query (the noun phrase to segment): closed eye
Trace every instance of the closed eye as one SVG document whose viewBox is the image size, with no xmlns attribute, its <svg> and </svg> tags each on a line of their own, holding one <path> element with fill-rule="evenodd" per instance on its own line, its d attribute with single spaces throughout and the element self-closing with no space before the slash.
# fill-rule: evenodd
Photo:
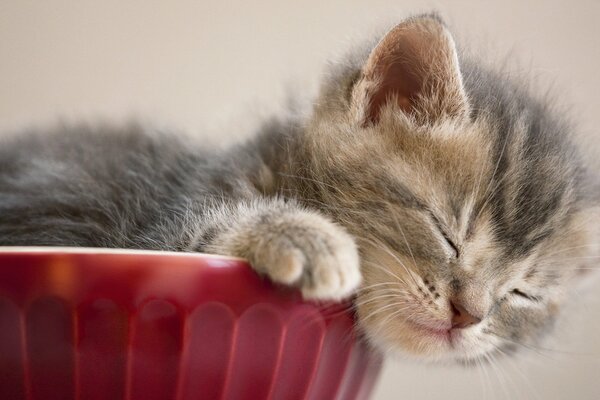
<svg viewBox="0 0 600 400">
<path fill-rule="evenodd" d="M 442 234 L 444 238 L 447 243 L 453 250 L 455 254 L 455 258 L 458 258 L 460 254 L 459 251 L 458 246 L 451 240 L 442 232 Z"/>
<path fill-rule="evenodd" d="M 512 289 L 510 292 L 510 294 L 529 300 L 529 301 L 538 302 L 540 301 L 540 298 L 538 297 L 524 292 L 519 289 Z"/>
<path fill-rule="evenodd" d="M 439 219 L 436 217 L 434 213 L 429 210 L 428 211 L 430 216 L 439 232 L 440 232 L 442 236 L 448 245 L 451 247 L 455 254 L 454 255 L 457 259 L 460 255 L 459 249 L 457 245 L 452 241 L 446 233 L 444 229 L 443 229 Z"/>
</svg>

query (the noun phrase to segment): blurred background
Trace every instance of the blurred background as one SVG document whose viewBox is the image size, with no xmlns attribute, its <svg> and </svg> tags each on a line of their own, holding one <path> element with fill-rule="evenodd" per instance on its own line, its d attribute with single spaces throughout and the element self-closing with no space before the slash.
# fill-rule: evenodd
<svg viewBox="0 0 600 400">
<path fill-rule="evenodd" d="M 249 133 L 258 116 L 276 112 L 289 92 L 311 95 L 325 63 L 377 28 L 416 12 L 440 10 L 460 41 L 490 60 L 531 75 L 540 87 L 551 90 L 564 104 L 572 107 L 583 138 L 592 150 L 600 146 L 600 0 L 563 1 L 535 1 L 507 0 L 500 2 L 468 1 L 379 0 L 361 1 L 338 0 L 270 1 L 115 1 L 0 0 L 0 133 L 35 126 L 43 126 L 61 121 L 125 121 L 133 119 L 204 137 L 211 143 L 231 142 Z M 390 358 L 374 395 L 375 400 L 408 399 L 600 399 L 600 284 L 583 287 L 575 296 L 577 304 L 568 310 L 553 339 L 539 348 L 523 348 L 518 359 L 500 360 L 484 369 L 426 366 L 397 358 Z"/>
</svg>

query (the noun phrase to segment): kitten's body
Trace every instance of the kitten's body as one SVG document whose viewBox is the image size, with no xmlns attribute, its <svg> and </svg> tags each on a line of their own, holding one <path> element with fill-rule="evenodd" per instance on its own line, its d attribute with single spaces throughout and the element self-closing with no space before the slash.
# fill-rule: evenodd
<svg viewBox="0 0 600 400">
<path fill-rule="evenodd" d="M 510 80 L 464 59 L 458 79 L 445 32 L 434 17 L 409 20 L 399 33 L 388 34 L 370 54 L 358 54 L 345 62 L 326 83 L 311 116 L 304 120 L 294 116 L 268 121 L 249 142 L 220 152 L 204 148 L 201 143 L 136 127 L 123 129 L 78 127 L 61 128 L 51 133 L 26 133 L 0 144 L 0 245 L 88 246 L 212 252 L 249 258 L 257 270 L 282 283 L 298 285 L 309 298 L 339 298 L 350 294 L 360 284 L 359 251 L 364 285 L 357 302 L 359 319 L 369 338 L 381 346 L 434 359 L 449 358 L 465 360 L 539 336 L 552 321 L 575 269 L 563 260 L 589 252 L 595 239 L 583 224 L 595 205 L 586 190 L 586 172 L 570 142 L 568 125 Z M 440 96 L 424 93 L 430 80 L 407 89 L 385 76 L 393 63 L 377 52 L 390 51 L 386 40 L 401 43 L 432 34 L 440 43 L 441 66 L 432 74 L 443 80 L 430 85 Z M 408 100 L 410 107 L 400 100 L 403 90 L 424 90 Z M 455 326 L 455 318 L 466 316 L 474 318 Z M 393 86 L 392 95 L 378 92 Z M 511 296 L 532 304 L 515 303 Z M 384 76 L 370 81 L 381 70 Z"/>
</svg>

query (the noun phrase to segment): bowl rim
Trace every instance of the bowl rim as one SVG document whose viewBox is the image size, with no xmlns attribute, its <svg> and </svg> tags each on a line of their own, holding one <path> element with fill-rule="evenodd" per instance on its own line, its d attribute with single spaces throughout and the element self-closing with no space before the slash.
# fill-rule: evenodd
<svg viewBox="0 0 600 400">
<path fill-rule="evenodd" d="M 151 250 L 130 249 L 116 248 L 109 248 L 54 246 L 0 246 L 0 255 L 7 254 L 50 254 L 54 255 L 58 254 L 89 255 L 133 255 L 156 256 L 167 256 L 190 257 L 195 257 L 205 259 L 213 259 L 237 261 L 247 263 L 248 261 L 239 257 L 228 256 L 197 252 L 181 252 L 173 251 Z"/>
</svg>

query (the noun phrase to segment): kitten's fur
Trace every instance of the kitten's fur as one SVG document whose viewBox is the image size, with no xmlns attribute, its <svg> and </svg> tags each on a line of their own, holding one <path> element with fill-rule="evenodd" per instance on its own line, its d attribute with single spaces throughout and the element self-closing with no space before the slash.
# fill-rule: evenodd
<svg viewBox="0 0 600 400">
<path fill-rule="evenodd" d="M 253 140 L 220 153 L 179 137 L 134 127 L 125 129 L 74 127 L 47 132 L 27 132 L 0 144 L 0 245 L 88 246 L 210 252 L 248 258 L 255 268 L 275 281 L 300 287 L 305 297 L 336 300 L 351 294 L 363 282 L 356 301 L 359 322 L 370 341 L 382 347 L 429 359 L 470 360 L 489 352 L 534 340 L 551 325 L 577 271 L 575 260 L 595 249 L 595 233 L 590 231 L 595 205 L 588 190 L 587 174 L 569 138 L 570 128 L 544 101 L 536 100 L 514 82 L 457 54 L 452 37 L 436 16 L 425 15 L 405 21 L 386 34 L 378 44 L 339 63 L 324 83 L 310 117 L 268 120 Z M 467 324 L 450 329 L 455 316 L 475 317 Z"/>
</svg>

